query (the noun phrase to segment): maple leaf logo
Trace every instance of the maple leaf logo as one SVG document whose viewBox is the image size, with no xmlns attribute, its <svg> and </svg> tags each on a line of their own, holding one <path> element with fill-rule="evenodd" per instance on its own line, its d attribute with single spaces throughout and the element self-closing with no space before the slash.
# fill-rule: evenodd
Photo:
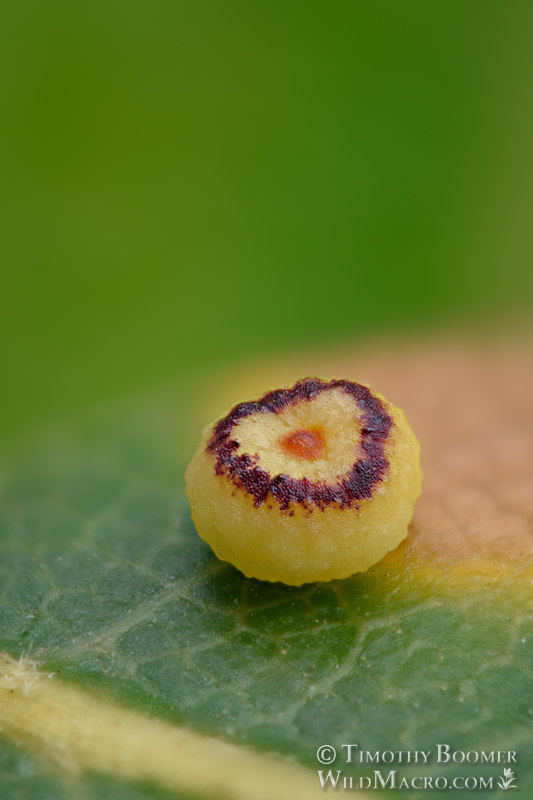
<svg viewBox="0 0 533 800">
<path fill-rule="evenodd" d="M 513 771 L 509 768 L 505 768 L 503 776 L 499 777 L 498 784 L 499 788 L 506 790 L 515 788 L 519 788 L 516 784 L 515 786 L 516 778 Z"/>
</svg>

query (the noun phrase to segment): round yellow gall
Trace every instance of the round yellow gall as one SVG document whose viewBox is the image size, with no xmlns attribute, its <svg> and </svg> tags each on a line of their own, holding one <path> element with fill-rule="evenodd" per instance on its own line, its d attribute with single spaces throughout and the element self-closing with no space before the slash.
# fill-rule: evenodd
<svg viewBox="0 0 533 800">
<path fill-rule="evenodd" d="M 353 381 L 306 378 L 289 387 L 272 391 L 257 400 L 238 404 L 226 416 L 204 430 L 202 440 L 186 472 L 187 493 L 196 529 L 220 559 L 230 562 L 249 577 L 295 585 L 341 578 L 368 569 L 405 538 L 416 500 L 421 490 L 422 473 L 419 463 L 419 445 L 401 410 L 367 387 Z"/>
</svg>

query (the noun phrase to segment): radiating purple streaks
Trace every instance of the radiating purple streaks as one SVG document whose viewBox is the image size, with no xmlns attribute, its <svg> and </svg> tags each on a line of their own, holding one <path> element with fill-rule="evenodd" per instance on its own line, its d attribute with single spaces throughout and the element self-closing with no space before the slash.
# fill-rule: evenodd
<svg viewBox="0 0 533 800">
<path fill-rule="evenodd" d="M 376 484 L 383 480 L 389 466 L 385 453 L 385 446 L 393 421 L 381 400 L 373 395 L 368 388 L 352 381 L 344 380 L 325 381 L 315 378 L 308 378 L 299 381 L 289 388 L 270 391 L 257 401 L 237 404 L 215 427 L 206 449 L 215 457 L 215 470 L 218 475 L 226 475 L 237 487 L 241 488 L 253 497 L 255 506 L 260 506 L 269 496 L 275 499 L 281 509 L 285 511 L 297 504 L 311 511 L 316 508 L 322 510 L 334 504 L 342 508 L 357 507 L 358 501 L 371 498 Z M 352 397 L 362 413 L 360 446 L 364 455 L 357 458 L 348 472 L 333 484 L 306 478 L 294 478 L 287 474 L 271 475 L 258 465 L 255 457 L 246 453 L 238 455 L 239 442 L 232 437 L 233 430 L 240 420 L 255 413 L 273 413 L 278 414 L 286 408 L 299 402 L 312 401 L 319 393 L 339 388 Z"/>
</svg>

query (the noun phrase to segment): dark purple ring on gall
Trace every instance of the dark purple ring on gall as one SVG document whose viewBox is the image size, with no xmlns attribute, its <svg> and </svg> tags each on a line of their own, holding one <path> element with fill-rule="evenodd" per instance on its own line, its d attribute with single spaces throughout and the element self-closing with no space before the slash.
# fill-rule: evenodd
<svg viewBox="0 0 533 800">
<path fill-rule="evenodd" d="M 385 453 L 385 446 L 391 429 L 394 423 L 381 400 L 366 387 L 356 382 L 345 380 L 326 381 L 316 378 L 307 378 L 297 381 L 291 388 L 275 390 L 267 393 L 257 401 L 241 403 L 235 406 L 215 427 L 206 449 L 215 458 L 215 471 L 217 475 L 226 475 L 236 486 L 252 496 L 256 507 L 262 505 L 268 497 L 274 498 L 282 511 L 288 511 L 297 504 L 311 511 L 315 509 L 324 510 L 328 505 L 336 504 L 342 508 L 358 507 L 358 501 L 370 499 L 377 484 L 383 480 L 389 468 L 389 463 Z M 353 399 L 361 413 L 361 430 L 360 447 L 364 454 L 356 459 L 349 470 L 334 484 L 303 478 L 294 478 L 287 474 L 271 475 L 259 466 L 255 456 L 247 453 L 236 454 L 241 444 L 231 435 L 238 422 L 248 416 L 258 413 L 280 413 L 285 409 L 298 403 L 311 401 L 323 392 L 335 389 L 343 391 Z"/>
</svg>

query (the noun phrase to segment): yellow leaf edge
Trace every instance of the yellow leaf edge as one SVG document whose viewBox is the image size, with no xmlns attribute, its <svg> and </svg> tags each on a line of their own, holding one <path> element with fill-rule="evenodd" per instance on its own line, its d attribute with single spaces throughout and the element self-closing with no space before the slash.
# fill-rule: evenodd
<svg viewBox="0 0 533 800">
<path fill-rule="evenodd" d="M 232 800 L 299 800 L 322 796 L 317 775 L 311 770 L 269 753 L 259 753 L 240 745 L 231 744 L 121 707 L 81 689 L 64 684 L 51 673 L 42 672 L 34 661 L 23 657 L 18 660 L 7 654 L 0 654 L 0 723 L 4 733 L 65 775 L 79 775 L 86 771 L 94 771 L 129 780 L 150 782 L 172 791 L 186 792 L 207 800 L 218 800 L 222 797 Z"/>
</svg>

